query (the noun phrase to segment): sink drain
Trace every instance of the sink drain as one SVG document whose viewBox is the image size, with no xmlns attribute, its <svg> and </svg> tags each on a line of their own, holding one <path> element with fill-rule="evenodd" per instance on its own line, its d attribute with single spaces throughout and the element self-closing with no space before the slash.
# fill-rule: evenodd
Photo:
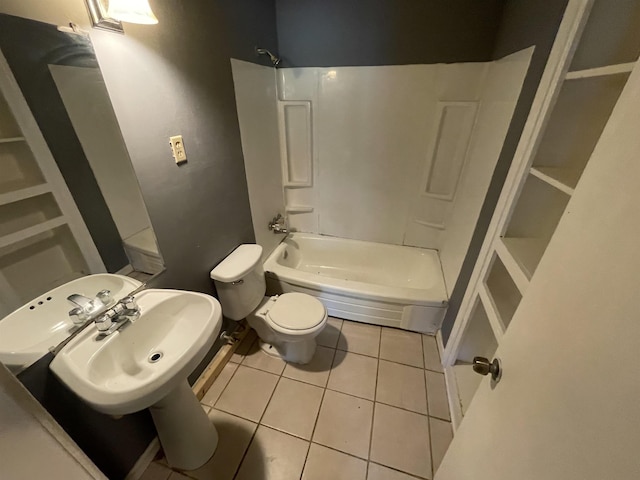
<svg viewBox="0 0 640 480">
<path fill-rule="evenodd" d="M 151 363 L 155 363 L 159 361 L 162 358 L 163 354 L 162 352 L 154 352 L 148 357 L 148 361 Z"/>
</svg>

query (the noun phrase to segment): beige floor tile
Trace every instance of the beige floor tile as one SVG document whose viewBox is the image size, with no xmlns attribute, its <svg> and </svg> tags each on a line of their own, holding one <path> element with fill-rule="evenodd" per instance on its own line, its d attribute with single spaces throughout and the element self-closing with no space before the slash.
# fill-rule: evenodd
<svg viewBox="0 0 640 480">
<path fill-rule="evenodd" d="M 338 344 L 338 349 L 360 354 L 377 357 L 379 352 L 379 348 L 381 328 L 382 327 L 344 320 Z"/>
<path fill-rule="evenodd" d="M 281 431 L 310 440 L 321 403 L 323 392 L 322 388 L 286 378 L 282 378 L 279 382 L 263 417 L 261 423 Z"/>
<path fill-rule="evenodd" d="M 166 480 L 172 472 L 172 470 L 161 464 L 155 462 L 151 462 L 143 474 L 140 478 L 140 480 Z"/>
<path fill-rule="evenodd" d="M 216 403 L 215 408 L 247 419 L 256 422 L 258 422 L 266 408 L 272 393 L 274 390 L 279 377 L 275 375 L 240 365 L 236 371 L 228 385 Z"/>
<path fill-rule="evenodd" d="M 227 362 L 218 376 L 201 401 L 201 403 L 211 406 L 213 406 L 218 399 L 229 382 L 230 381 L 238 366 L 236 363 Z"/>
<path fill-rule="evenodd" d="M 317 443 L 366 459 L 368 455 L 373 409 L 373 402 L 340 393 L 327 390 L 324 397 L 313 438 L 313 442 Z"/>
<path fill-rule="evenodd" d="M 250 329 L 246 336 L 240 344 L 236 349 L 230 360 L 232 362 L 237 363 L 241 363 L 243 359 L 245 354 L 248 353 L 252 345 L 257 337 L 256 330 Z"/>
<path fill-rule="evenodd" d="M 343 320 L 335 318 L 329 317 L 326 325 L 322 332 L 316 337 L 316 341 L 318 345 L 324 346 L 332 348 L 336 348 L 340 335 L 341 327 L 342 329 Z"/>
<path fill-rule="evenodd" d="M 443 368 L 440 357 L 437 345 L 436 337 L 428 335 L 422 335 L 423 350 L 424 356 L 424 362 L 425 368 L 434 371 L 439 372 L 443 372 Z"/>
<path fill-rule="evenodd" d="M 334 356 L 336 350 L 326 347 L 318 346 L 311 362 L 305 365 L 291 364 L 287 364 L 282 376 L 323 387 L 326 386 Z"/>
<path fill-rule="evenodd" d="M 389 328 L 383 328 L 382 332 L 380 348 L 380 358 L 391 361 L 406 364 L 420 368 L 424 368 L 423 354 L 422 349 L 422 334 Z"/>
<path fill-rule="evenodd" d="M 428 417 L 378 403 L 376 403 L 373 427 L 370 460 L 414 475 L 431 478 L 431 460 Z"/>
<path fill-rule="evenodd" d="M 450 420 L 450 415 L 444 376 L 444 374 L 432 372 L 427 370 L 425 372 L 429 415 L 435 417 L 446 420 Z"/>
<path fill-rule="evenodd" d="M 424 414 L 427 415 L 427 403 L 425 381 L 423 370 L 413 367 L 383 360 L 380 360 L 379 364 L 376 394 L 376 401 Z"/>
<path fill-rule="evenodd" d="M 218 431 L 219 441 L 216 451 L 211 459 L 202 467 L 196 470 L 185 472 L 188 476 L 201 480 L 209 480 L 213 478 L 217 480 L 232 480 L 248 447 L 257 425 L 254 423 L 212 408 L 209 416 Z"/>
<path fill-rule="evenodd" d="M 302 472 L 309 445 L 309 442 L 300 439 L 264 426 L 260 426 L 257 431 L 238 473 L 236 480 L 298 480 Z"/>
<path fill-rule="evenodd" d="M 255 368 L 279 375 L 282 373 L 286 365 L 285 361 L 282 358 L 270 355 L 263 351 L 260 346 L 260 339 L 256 339 L 244 357 L 241 364 L 250 367 Z"/>
<path fill-rule="evenodd" d="M 311 444 L 304 470 L 302 480 L 366 480 L 367 462 L 363 460 L 344 454 L 317 444 Z"/>
<path fill-rule="evenodd" d="M 376 358 L 338 350 L 335 356 L 328 383 L 327 388 L 341 392 L 372 400 L 375 398 L 377 366 L 378 361 Z"/>
<path fill-rule="evenodd" d="M 440 465 L 443 458 L 452 440 L 453 436 L 451 423 L 435 418 L 429 418 L 430 428 L 431 447 L 432 453 L 433 469 L 434 475 Z"/>
<path fill-rule="evenodd" d="M 417 477 L 411 476 L 389 468 L 369 462 L 368 467 L 368 473 L 367 480 L 416 480 Z"/>
</svg>

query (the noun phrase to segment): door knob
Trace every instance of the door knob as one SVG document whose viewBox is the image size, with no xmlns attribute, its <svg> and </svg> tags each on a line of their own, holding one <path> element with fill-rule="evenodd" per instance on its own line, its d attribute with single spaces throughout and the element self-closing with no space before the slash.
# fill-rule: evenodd
<svg viewBox="0 0 640 480">
<path fill-rule="evenodd" d="M 474 371 L 479 374 L 485 376 L 490 374 L 492 379 L 496 383 L 500 381 L 502 373 L 501 361 L 497 358 L 490 362 L 487 358 L 478 356 L 474 357 L 472 365 Z"/>
</svg>

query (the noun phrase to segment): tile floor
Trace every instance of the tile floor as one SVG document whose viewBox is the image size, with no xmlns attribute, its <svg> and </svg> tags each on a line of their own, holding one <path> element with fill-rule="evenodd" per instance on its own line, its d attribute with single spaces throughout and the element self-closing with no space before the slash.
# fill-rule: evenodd
<svg viewBox="0 0 640 480">
<path fill-rule="evenodd" d="M 405 331 L 330 318 L 327 326 L 318 338 L 318 348 L 312 361 L 304 366 L 286 363 L 280 359 L 266 355 L 259 348 L 255 333 L 251 331 L 202 400 L 202 405 L 218 429 L 220 441 L 217 451 L 207 464 L 195 471 L 177 472 L 170 470 L 162 460 L 152 463 L 142 478 L 148 480 L 214 479 L 219 480 L 396 480 L 431 479 L 452 439 L 452 432 L 443 375 L 435 338 Z"/>
</svg>

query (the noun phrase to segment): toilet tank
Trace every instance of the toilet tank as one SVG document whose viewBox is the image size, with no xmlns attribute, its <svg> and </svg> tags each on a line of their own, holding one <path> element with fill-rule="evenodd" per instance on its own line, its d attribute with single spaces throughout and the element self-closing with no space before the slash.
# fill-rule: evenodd
<svg viewBox="0 0 640 480">
<path fill-rule="evenodd" d="M 241 320 L 251 313 L 257 307 L 264 297 L 266 289 L 263 267 L 261 260 L 262 252 L 262 247 L 254 244 L 243 244 L 238 247 L 210 272 L 210 276 L 214 281 L 224 316 L 233 320 Z"/>
</svg>

